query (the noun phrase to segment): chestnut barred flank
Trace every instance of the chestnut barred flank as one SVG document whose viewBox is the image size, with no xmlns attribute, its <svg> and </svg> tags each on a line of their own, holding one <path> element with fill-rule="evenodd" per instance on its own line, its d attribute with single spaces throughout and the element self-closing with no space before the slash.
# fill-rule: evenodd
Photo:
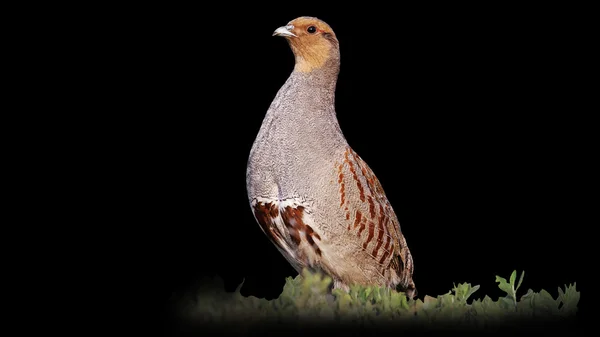
<svg viewBox="0 0 600 337">
<path fill-rule="evenodd" d="M 343 193 L 346 185 L 354 184 L 358 192 L 359 203 L 352 205 L 343 201 L 341 205 L 345 210 L 358 207 L 354 214 L 353 226 L 348 225 L 347 230 L 357 229 L 356 234 L 361 241 L 363 250 L 371 247 L 370 255 L 377 259 L 383 270 L 391 268 L 402 274 L 406 268 L 412 268 L 412 258 L 403 240 L 395 240 L 394 238 L 402 235 L 399 230 L 399 224 L 394 212 L 378 180 L 366 163 L 349 147 L 344 151 L 344 160 L 338 167 L 339 184 L 341 193 Z M 403 253 L 401 257 L 392 253 L 397 246 Z M 404 266 L 403 261 L 409 259 L 411 261 L 408 267 Z M 366 238 L 360 236 L 365 229 L 368 229 Z M 346 210 L 347 218 L 351 217 L 350 212 Z M 343 174 L 349 171 L 351 174 Z M 345 179 L 348 176 L 352 178 Z"/>
</svg>

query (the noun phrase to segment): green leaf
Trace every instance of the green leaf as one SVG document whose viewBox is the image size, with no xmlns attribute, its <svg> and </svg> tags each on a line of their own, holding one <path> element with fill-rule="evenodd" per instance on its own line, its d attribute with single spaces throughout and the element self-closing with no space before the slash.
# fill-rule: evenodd
<svg viewBox="0 0 600 337">
<path fill-rule="evenodd" d="M 558 302 L 553 298 L 551 294 L 546 291 L 547 290 L 542 289 L 534 298 L 534 304 L 535 310 L 543 312 L 548 313 L 554 312 L 558 310 Z"/>
<path fill-rule="evenodd" d="M 501 297 L 503 298 L 499 298 L 498 303 L 499 304 L 501 308 L 509 310 L 510 309 L 512 309 L 515 305 L 515 304 L 512 298 L 508 297 Z"/>
<path fill-rule="evenodd" d="M 422 300 L 420 299 L 415 300 L 414 311 L 418 317 L 419 316 L 422 315 L 424 310 L 424 304 Z"/>
<path fill-rule="evenodd" d="M 516 277 L 516 270 L 514 270 L 511 275 L 510 278 L 510 282 L 511 288 L 515 289 L 514 288 Z"/>
<path fill-rule="evenodd" d="M 512 287 L 507 282 L 505 278 L 498 276 L 496 276 L 496 282 L 500 283 L 498 285 L 500 289 L 509 295 L 512 296 L 513 292 Z"/>
<path fill-rule="evenodd" d="M 476 291 L 479 289 L 479 285 L 472 287 L 470 283 L 462 283 L 464 284 L 455 285 L 453 290 L 455 295 L 455 299 L 459 302 L 464 303 L 466 303 L 467 299 Z"/>
<path fill-rule="evenodd" d="M 515 289 L 515 293 L 518 290 L 521 285 L 522 281 L 523 281 L 524 275 L 524 273 L 526 272 L 522 271 L 519 281 Z"/>
<path fill-rule="evenodd" d="M 424 303 L 423 308 L 426 310 L 433 308 L 437 305 L 438 300 L 437 299 L 427 295 L 424 298 Z"/>
<path fill-rule="evenodd" d="M 225 291 L 220 280 L 207 280 L 200 293 L 190 294 L 190 298 L 185 300 L 184 316 L 205 322 L 210 321 L 216 322 L 232 317 L 242 317 L 245 322 L 256 322 L 263 319 L 274 320 L 288 324 L 302 324 L 308 319 L 320 319 L 328 321 L 353 322 L 368 326 L 385 322 L 402 320 L 434 325 L 441 322 L 456 322 L 462 324 L 471 324 L 479 327 L 500 322 L 510 316 L 525 318 L 550 314 L 563 317 L 574 314 L 581 295 L 576 289 L 576 284 L 566 285 L 558 288 L 558 297 L 554 298 L 545 289 L 536 294 L 531 288 L 516 302 L 516 291 L 522 284 L 524 272 L 517 276 L 514 270 L 508 280 L 496 276 L 497 285 L 507 294 L 495 301 L 485 294 L 482 300 L 474 299 L 470 305 L 466 302 L 481 286 L 473 286 L 469 283 L 453 284 L 454 288 L 446 294 L 435 296 L 425 296 L 424 300 L 407 300 L 405 294 L 388 288 L 375 286 L 367 287 L 352 285 L 349 291 L 334 289 L 330 292 L 331 278 L 323 274 L 304 271 L 295 278 L 286 278 L 283 290 L 278 298 L 271 300 L 249 296 L 243 296 L 240 292 L 245 280 L 236 289 L 234 293 Z M 239 324 L 241 330 L 244 324 Z"/>
<path fill-rule="evenodd" d="M 477 285 L 469 289 L 466 295 L 465 296 L 465 301 L 474 293 L 480 288 L 480 285 Z"/>
<path fill-rule="evenodd" d="M 475 315 L 479 316 L 483 316 L 484 315 L 484 311 L 482 302 L 479 300 L 474 300 L 471 307 L 475 314 Z"/>
<path fill-rule="evenodd" d="M 367 299 L 369 299 L 369 295 L 371 294 L 372 290 L 372 288 L 370 287 L 366 287 L 364 293 L 363 298 L 366 302 Z"/>
<path fill-rule="evenodd" d="M 526 300 L 524 299 L 528 299 L 532 297 L 534 293 L 532 289 L 528 289 L 527 293 L 522 296 L 521 297 L 521 301 Z"/>
<path fill-rule="evenodd" d="M 566 314 L 574 314 L 577 310 L 577 304 L 580 298 L 580 293 L 576 289 L 576 283 L 573 285 L 568 285 L 570 286 L 565 285 L 565 291 L 563 292 L 559 286 L 559 301 L 563 303 L 560 311 Z"/>
<path fill-rule="evenodd" d="M 390 297 L 390 304 L 389 304 L 391 308 L 399 308 L 401 304 L 401 295 L 397 292 L 391 292 Z"/>
<path fill-rule="evenodd" d="M 565 296 L 565 295 L 561 288 L 559 286 L 558 288 L 558 295 L 559 293 L 558 299 L 562 302 L 564 302 Z"/>
<path fill-rule="evenodd" d="M 533 313 L 533 309 L 532 302 L 530 299 L 526 298 L 525 300 L 522 299 L 521 301 L 517 302 L 516 308 L 519 313 L 524 316 L 529 316 Z"/>
<path fill-rule="evenodd" d="M 542 298 L 549 300 L 554 301 L 554 299 L 550 293 L 543 289 L 542 289 L 539 294 L 541 298 Z"/>
</svg>

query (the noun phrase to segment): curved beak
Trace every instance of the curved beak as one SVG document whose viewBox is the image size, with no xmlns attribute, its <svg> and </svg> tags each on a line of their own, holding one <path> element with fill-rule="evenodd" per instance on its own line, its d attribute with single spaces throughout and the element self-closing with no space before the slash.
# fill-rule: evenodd
<svg viewBox="0 0 600 337">
<path fill-rule="evenodd" d="M 280 36 L 287 37 L 292 36 L 296 37 L 298 35 L 296 35 L 290 31 L 294 28 L 292 25 L 286 25 L 288 26 L 283 26 L 278 28 L 274 31 L 273 36 Z"/>
</svg>

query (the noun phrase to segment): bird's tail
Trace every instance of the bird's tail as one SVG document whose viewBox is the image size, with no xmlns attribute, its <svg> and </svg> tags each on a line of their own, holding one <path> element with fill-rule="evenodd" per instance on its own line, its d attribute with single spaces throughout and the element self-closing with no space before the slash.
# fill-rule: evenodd
<svg viewBox="0 0 600 337">
<path fill-rule="evenodd" d="M 413 298 L 417 295 L 417 291 L 412 277 L 414 268 L 412 256 L 408 247 L 405 239 L 403 235 L 400 235 L 399 239 L 400 245 L 398 252 L 395 258 L 392 262 L 392 266 L 396 271 L 400 279 L 400 283 L 397 285 L 396 289 L 399 291 L 404 291 L 408 298 Z"/>
</svg>

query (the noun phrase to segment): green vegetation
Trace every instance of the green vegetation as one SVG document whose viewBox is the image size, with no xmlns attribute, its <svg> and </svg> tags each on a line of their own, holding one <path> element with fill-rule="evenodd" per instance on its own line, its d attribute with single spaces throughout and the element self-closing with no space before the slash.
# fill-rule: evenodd
<svg viewBox="0 0 600 337">
<path fill-rule="evenodd" d="M 240 294 L 241 284 L 235 292 L 225 292 L 222 284 L 217 284 L 217 288 L 206 285 L 199 292 L 194 301 L 189 301 L 183 309 L 185 316 L 199 322 L 241 322 L 245 323 L 260 322 L 312 322 L 316 321 L 365 324 L 392 323 L 404 324 L 409 321 L 416 324 L 445 323 L 457 323 L 462 326 L 482 327 L 511 318 L 521 319 L 546 318 L 557 320 L 574 316 L 580 296 L 575 284 L 565 285 L 564 289 L 558 288 L 558 295 L 555 299 L 546 289 L 536 293 L 530 289 L 519 298 L 518 292 L 523 280 L 524 272 L 520 275 L 518 283 L 516 270 L 508 279 L 496 276 L 499 288 L 506 293 L 506 297 L 500 297 L 495 301 L 486 295 L 483 299 L 472 299 L 480 287 L 465 283 L 456 285 L 448 293 L 434 297 L 425 296 L 423 300 L 408 300 L 404 294 L 387 288 L 373 287 L 352 287 L 349 292 L 338 290 L 329 291 L 332 282 L 329 277 L 304 271 L 301 276 L 294 278 L 288 277 L 282 292 L 278 298 L 270 300 L 250 296 L 246 297 Z"/>
</svg>

